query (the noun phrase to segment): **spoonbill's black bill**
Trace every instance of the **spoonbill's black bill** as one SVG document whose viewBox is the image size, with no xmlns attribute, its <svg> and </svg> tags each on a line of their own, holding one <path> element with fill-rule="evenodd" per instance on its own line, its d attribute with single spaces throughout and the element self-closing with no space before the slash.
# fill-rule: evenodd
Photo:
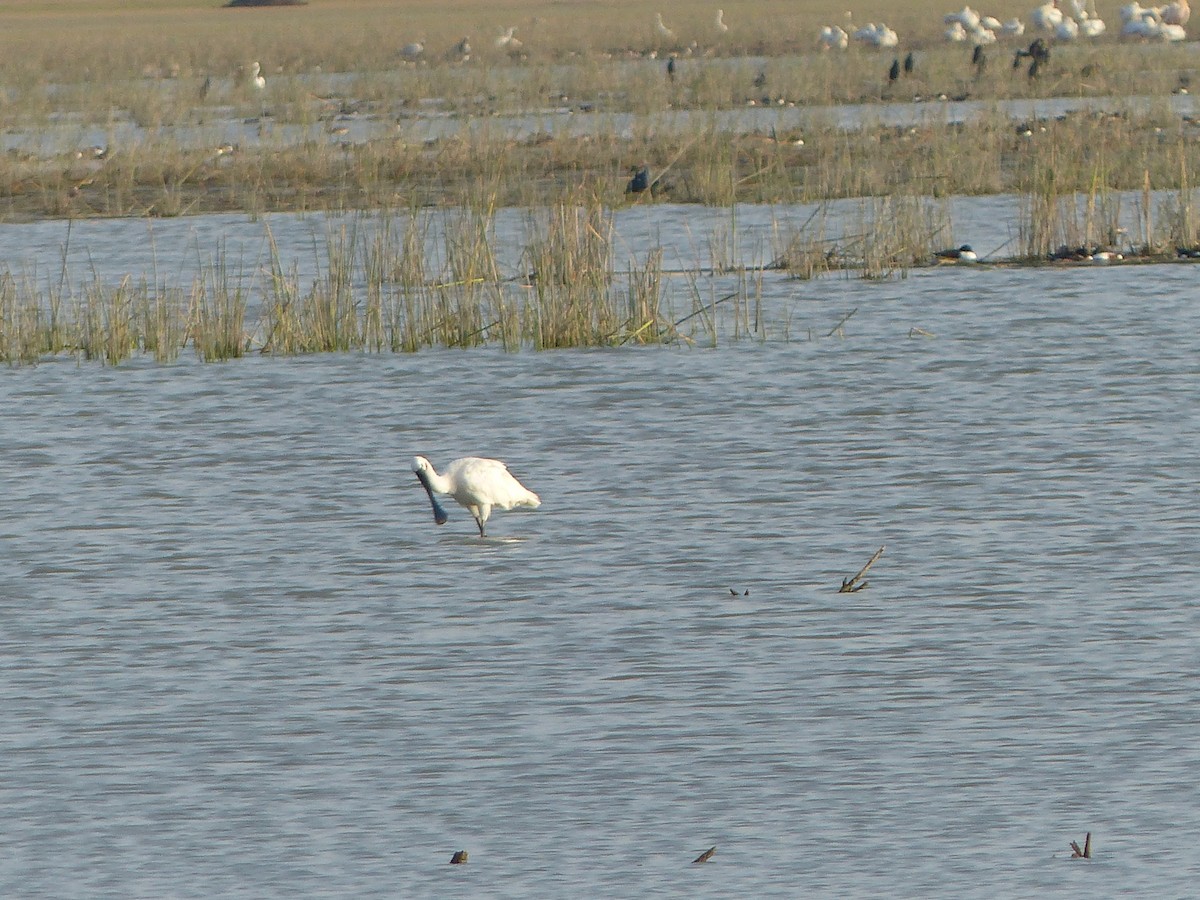
<svg viewBox="0 0 1200 900">
<path fill-rule="evenodd" d="M 504 463 L 494 459 L 468 457 L 453 460 L 440 475 L 426 458 L 419 456 L 413 459 L 413 470 L 425 488 L 433 507 L 436 522 L 441 525 L 448 518 L 434 495 L 448 495 L 471 512 L 477 524 L 481 536 L 485 536 L 485 525 L 493 509 L 506 510 L 520 507 L 537 508 L 541 502 L 538 496 L 524 487 L 508 470 Z"/>
<path fill-rule="evenodd" d="M 424 487 L 430 501 L 432 507 L 435 523 L 439 525 L 444 525 L 448 520 L 448 516 L 444 508 L 439 502 L 430 484 L 428 475 L 423 471 L 418 470 L 416 473 L 418 479 Z"/>
</svg>

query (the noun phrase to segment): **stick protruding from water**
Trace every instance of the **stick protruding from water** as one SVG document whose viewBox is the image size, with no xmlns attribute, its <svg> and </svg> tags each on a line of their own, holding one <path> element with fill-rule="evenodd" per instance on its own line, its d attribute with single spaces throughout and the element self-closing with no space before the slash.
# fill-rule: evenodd
<svg viewBox="0 0 1200 900">
<path fill-rule="evenodd" d="M 844 579 L 838 593 L 847 593 L 860 591 L 868 586 L 868 582 L 863 580 L 864 576 L 869 569 L 880 557 L 884 553 L 885 545 L 880 547 L 856 575 Z"/>
</svg>

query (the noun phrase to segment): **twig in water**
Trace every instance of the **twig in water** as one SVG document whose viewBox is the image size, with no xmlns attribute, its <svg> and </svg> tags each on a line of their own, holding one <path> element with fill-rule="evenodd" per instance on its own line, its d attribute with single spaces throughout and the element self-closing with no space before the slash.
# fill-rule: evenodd
<svg viewBox="0 0 1200 900">
<path fill-rule="evenodd" d="M 841 586 L 837 592 L 841 593 L 856 592 L 867 587 L 868 583 L 862 580 L 865 574 L 878 558 L 884 553 L 885 545 L 880 547 L 870 559 L 857 574 L 850 578 L 844 579 Z"/>
<path fill-rule="evenodd" d="M 919 327 L 913 326 L 910 330 L 908 335 L 910 338 L 916 336 L 923 336 L 932 338 L 937 336 L 935 334 L 927 331 Z"/>
<path fill-rule="evenodd" d="M 1081 850 L 1077 842 L 1071 840 L 1070 845 L 1073 851 L 1072 858 L 1080 858 L 1091 859 L 1091 832 L 1086 835 L 1084 847 Z"/>
<path fill-rule="evenodd" d="M 855 308 L 848 313 L 830 330 L 826 336 L 828 337 L 832 336 L 841 329 L 845 322 L 847 321 L 857 312 L 857 308 Z"/>
<path fill-rule="evenodd" d="M 683 323 L 700 314 L 713 308 L 717 305 L 739 296 L 739 292 L 734 292 L 724 296 L 676 321 L 671 328 L 676 329 Z"/>
<path fill-rule="evenodd" d="M 468 851 L 464 850 L 459 850 L 454 853 L 450 862 L 452 864 L 466 864 L 468 861 Z"/>
<path fill-rule="evenodd" d="M 716 846 L 714 845 L 699 855 L 693 862 L 693 864 L 698 864 L 707 862 L 712 858 L 716 850 Z"/>
</svg>

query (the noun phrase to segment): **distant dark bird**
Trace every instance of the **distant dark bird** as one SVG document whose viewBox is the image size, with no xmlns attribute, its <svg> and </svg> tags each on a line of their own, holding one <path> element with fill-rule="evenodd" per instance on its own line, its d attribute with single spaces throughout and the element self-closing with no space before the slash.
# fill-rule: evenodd
<svg viewBox="0 0 1200 900">
<path fill-rule="evenodd" d="M 464 36 L 461 40 L 454 45 L 446 54 L 446 59 L 451 62 L 458 63 L 464 63 L 470 60 L 472 49 L 468 37 Z"/>
<path fill-rule="evenodd" d="M 701 853 L 693 862 L 693 864 L 705 863 L 711 859 L 715 853 L 716 846 L 714 846 Z"/>
<path fill-rule="evenodd" d="M 976 76 L 979 77 L 983 72 L 986 67 L 987 59 L 982 45 L 976 45 L 973 51 L 972 58 L 972 64 L 976 71 Z"/>
<path fill-rule="evenodd" d="M 639 194 L 648 190 L 650 186 L 648 167 L 643 166 L 636 169 L 626 188 L 625 194 Z"/>
<path fill-rule="evenodd" d="M 964 244 L 957 248 L 938 251 L 935 255 L 939 261 L 963 263 L 972 263 L 978 261 L 978 257 L 969 244 Z"/>
<path fill-rule="evenodd" d="M 450 862 L 452 864 L 466 864 L 468 861 L 468 851 L 464 850 L 459 850 L 454 853 Z"/>
<path fill-rule="evenodd" d="M 762 89 L 761 88 L 765 87 L 767 80 L 767 76 L 765 70 L 763 70 L 758 73 L 753 82 L 754 87 Z"/>
<path fill-rule="evenodd" d="M 901 68 L 899 59 L 894 59 L 888 71 L 888 81 L 893 84 L 899 79 Z"/>
<path fill-rule="evenodd" d="M 1036 38 L 1027 49 L 1018 49 L 1014 56 L 1013 69 L 1018 68 L 1022 59 L 1029 58 L 1031 61 L 1028 73 L 1029 78 L 1036 78 L 1041 67 L 1048 63 L 1050 55 L 1049 47 L 1042 38 Z"/>
<path fill-rule="evenodd" d="M 1098 251 L 1098 247 L 1083 245 L 1077 246 L 1062 245 L 1047 254 L 1047 258 L 1052 261 L 1090 261 L 1094 252 Z"/>
<path fill-rule="evenodd" d="M 666 68 L 668 79 L 673 82 L 675 80 L 676 70 L 676 65 L 675 58 L 673 57 L 668 60 Z"/>
<path fill-rule="evenodd" d="M 199 98 L 203 101 L 207 96 L 211 88 L 212 81 L 211 80 L 211 75 L 206 75 L 205 79 L 200 89 Z"/>
<path fill-rule="evenodd" d="M 903 65 L 903 69 L 906 76 L 913 73 L 915 65 L 915 60 L 912 52 L 910 51 L 905 57 Z"/>
</svg>

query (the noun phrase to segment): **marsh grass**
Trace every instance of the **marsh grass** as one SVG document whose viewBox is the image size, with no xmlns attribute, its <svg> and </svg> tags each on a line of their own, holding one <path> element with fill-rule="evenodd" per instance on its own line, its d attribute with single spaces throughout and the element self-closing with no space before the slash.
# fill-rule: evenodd
<svg viewBox="0 0 1200 900">
<path fill-rule="evenodd" d="M 616 334 L 628 328 L 633 319 L 623 319 L 610 291 L 614 278 L 611 213 L 593 197 L 568 197 L 549 208 L 545 217 L 531 216 L 523 259 L 529 270 L 532 343 L 538 349 L 605 344 Z"/>
<path fill-rule="evenodd" d="M 679 3 L 662 8 L 678 35 L 665 44 L 651 28 L 652 15 L 629 1 L 563 8 L 547 2 L 528 5 L 520 16 L 474 0 L 439 5 L 332 2 L 281 10 L 223 10 L 164 0 L 127 7 L 103 3 L 53 21 L 29 3 L 11 11 L 0 41 L 1 127 L 38 136 L 26 154 L 0 158 L 0 215 L 21 219 L 42 216 L 182 215 L 216 210 L 345 210 L 433 202 L 455 202 L 475 181 L 490 181 L 498 205 L 546 204 L 565 187 L 606 184 L 608 203 L 618 202 L 629 165 L 644 162 L 672 177 L 671 200 L 702 203 L 789 202 L 903 193 L 936 195 L 1031 191 L 1027 163 L 1034 147 L 1055 144 L 1061 166 L 1058 190 L 1090 191 L 1096 151 L 1108 154 L 1108 188 L 1128 190 L 1144 171 L 1161 188 L 1179 187 L 1198 156 L 1193 125 L 1172 112 L 1164 99 L 1189 80 L 1195 67 L 1186 47 L 1101 43 L 1060 45 L 1043 77 L 1031 80 L 1007 64 L 1012 45 L 996 45 L 983 77 L 977 77 L 966 49 L 942 44 L 941 6 L 880 0 L 871 13 L 895 26 L 918 60 L 914 74 L 890 86 L 884 74 L 894 55 L 853 47 L 845 53 L 814 52 L 819 25 L 845 22 L 834 4 L 726 3 L 730 32 L 716 35 L 709 10 Z M 1032 97 L 1127 96 L 1155 97 L 1151 107 L 1134 102 L 1120 120 L 1080 114 L 1037 126 L 1031 140 L 1017 139 L 1007 115 L 984 113 L 965 126 L 947 125 L 935 101 L 927 121 L 904 130 L 870 122 L 848 132 L 816 112 L 827 105 L 965 96 L 985 101 Z M 806 109 L 800 126 L 749 135 L 704 119 L 704 114 L 751 105 Z M 410 120 L 443 113 L 473 122 L 456 136 L 424 143 L 405 138 Z M 528 139 L 487 123 L 493 115 L 541 115 L 555 110 L 544 131 Z M 92 127 L 107 133 L 107 157 L 94 163 L 74 159 L 76 137 Z M 254 143 L 218 156 L 231 123 L 255 129 Z M 513 57 L 493 44 L 504 23 L 518 25 L 525 47 Z M 341 122 L 376 124 L 371 140 L 345 141 L 334 134 Z M 574 133 L 567 110 L 589 110 L 598 117 L 593 135 Z M 260 93 L 247 87 L 249 62 L 263 61 L 268 88 Z M 416 64 L 401 61 L 395 48 L 422 39 L 428 50 Z M 464 64 L 445 53 L 464 34 L 471 36 L 472 58 Z M 690 123 L 666 126 L 663 112 L 692 110 Z M 675 81 L 666 78 L 664 54 L 679 61 Z M 117 140 L 131 122 L 142 130 L 135 139 Z M 60 134 L 61 146 L 44 146 L 42 135 Z"/>
<path fill-rule="evenodd" d="M 247 292 L 242 275 L 230 271 L 226 254 L 223 247 L 194 284 L 189 309 L 189 329 L 192 345 L 200 359 L 207 361 L 221 361 L 243 356 L 249 343 L 246 330 Z"/>
<path fill-rule="evenodd" d="M 1200 160 L 1200 127 L 1174 115 L 1164 106 L 1130 106 L 1110 113 L 1075 112 L 1057 119 L 1016 122 L 1000 111 L 985 112 L 966 124 L 937 122 L 936 108 L 924 122 L 902 127 L 866 122 L 858 129 L 845 129 L 822 114 L 806 115 L 804 128 L 771 128 L 767 135 L 724 130 L 714 117 L 699 125 L 634 122 L 628 136 L 570 134 L 568 121 L 519 141 L 497 126 L 472 127 L 427 145 L 384 136 L 351 145 L 319 130 L 298 144 L 266 127 L 261 147 L 219 149 L 215 131 L 210 149 L 185 148 L 170 132 L 112 149 L 101 159 L 82 159 L 66 141 L 49 156 L 11 154 L 0 159 L 0 214 L 15 218 L 44 216 L 174 216 L 209 211 L 352 210 L 444 202 L 459 206 L 533 206 L 549 204 L 565 190 L 584 189 L 600 193 L 608 204 L 621 203 L 630 165 L 646 163 L 674 202 L 710 204 L 804 202 L 838 198 L 914 194 L 936 196 L 1042 192 L 1048 166 L 1052 166 L 1055 192 L 1091 192 L 1099 172 L 1108 190 L 1139 189 L 1145 171 L 1158 189 L 1181 189 Z M 664 199 L 639 195 L 637 204 Z"/>
</svg>

